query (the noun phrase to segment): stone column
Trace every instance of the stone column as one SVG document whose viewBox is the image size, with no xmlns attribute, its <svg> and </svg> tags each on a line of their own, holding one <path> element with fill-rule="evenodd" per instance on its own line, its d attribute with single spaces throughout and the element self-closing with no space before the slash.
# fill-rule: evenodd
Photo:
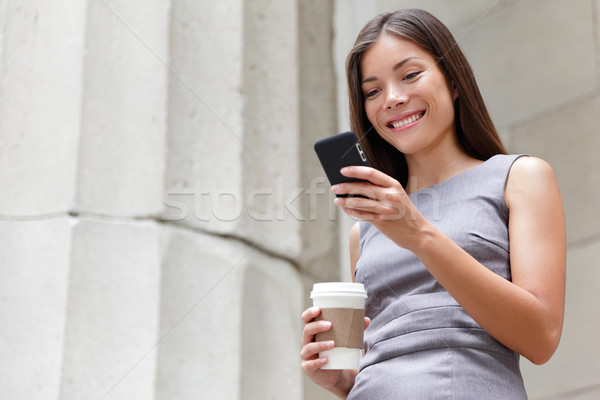
<svg viewBox="0 0 600 400">
<path fill-rule="evenodd" d="M 154 399 L 159 320 L 161 261 L 159 250 L 160 226 L 155 219 L 162 211 L 162 190 L 164 182 L 164 147 L 166 130 L 169 0 L 148 1 L 88 1 L 86 13 L 85 50 L 79 55 L 83 61 L 83 72 L 80 79 L 82 90 L 77 167 L 77 184 L 71 213 L 79 222 L 73 229 L 70 263 L 69 291 L 61 386 L 61 399 L 100 398 Z"/>
<path fill-rule="evenodd" d="M 155 390 L 156 354 L 154 350 L 158 339 L 160 282 L 161 276 L 159 249 L 159 227 L 153 221 L 109 221 L 105 219 L 84 218 L 74 227 L 70 263 L 69 290 L 62 373 L 61 400 L 89 398 L 121 399 L 153 399 Z"/>
<path fill-rule="evenodd" d="M 64 0 L 49 4 L 35 4 L 28 2 L 2 2 L 0 25 L 0 60 L 2 65 L 0 73 L 0 180 L 2 187 L 0 194 L 0 215 L 14 217 L 62 214 L 71 208 L 75 194 L 77 153 L 80 122 L 81 92 L 81 83 L 83 72 L 82 55 L 85 33 L 85 2 L 74 3 Z"/>
<path fill-rule="evenodd" d="M 85 34 L 85 2 L 60 1 L 53 2 L 0 2 L 0 244 L 0 316 L 2 323 L 0 334 L 0 374 L 2 378 L 2 397 L 18 399 L 58 399 L 59 394 L 66 315 L 71 234 L 71 220 L 66 214 L 72 206 L 75 191 L 77 154 L 81 101 L 82 54 Z"/>
<path fill-rule="evenodd" d="M 147 1 L 138 0 L 129 2 L 115 1 L 88 1 L 86 39 L 85 43 L 81 123 L 77 177 L 76 211 L 101 215 L 132 217 L 158 216 L 162 211 L 162 191 L 163 187 L 165 134 L 167 110 L 168 44 L 169 0 L 159 0 Z"/>
<path fill-rule="evenodd" d="M 59 397 L 67 301 L 71 231 L 70 219 L 65 217 L 56 218 L 8 221 L 0 221 L 0 241 L 2 245 L 0 252 L 0 317 L 2 321 L 2 328 L 0 332 L 0 351 L 2 358 L 0 365 L 0 373 L 3 377 L 2 393 L 6 398 L 19 399 L 58 399 Z"/>
<path fill-rule="evenodd" d="M 164 218 L 169 226 L 163 277 L 162 319 L 158 380 L 159 399 L 211 397 L 234 399 L 303 398 L 302 374 L 299 365 L 300 316 L 307 297 L 306 287 L 316 280 L 336 279 L 337 274 L 335 221 L 328 217 L 331 199 L 311 145 L 316 140 L 334 133 L 335 109 L 330 48 L 329 33 L 331 26 L 331 2 L 251 1 L 232 0 L 216 3 L 173 1 L 171 17 L 171 66 L 168 127 L 169 126 Z"/>
</svg>

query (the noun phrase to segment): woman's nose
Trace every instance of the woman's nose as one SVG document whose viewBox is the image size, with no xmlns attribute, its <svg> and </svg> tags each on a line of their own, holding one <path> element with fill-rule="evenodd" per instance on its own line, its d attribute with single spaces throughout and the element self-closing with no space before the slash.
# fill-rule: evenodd
<svg viewBox="0 0 600 400">
<path fill-rule="evenodd" d="M 384 106 L 386 110 L 390 110 L 398 106 L 406 103 L 408 99 L 406 93 L 395 88 L 390 88 L 388 91 L 388 95 L 385 102 Z"/>
</svg>

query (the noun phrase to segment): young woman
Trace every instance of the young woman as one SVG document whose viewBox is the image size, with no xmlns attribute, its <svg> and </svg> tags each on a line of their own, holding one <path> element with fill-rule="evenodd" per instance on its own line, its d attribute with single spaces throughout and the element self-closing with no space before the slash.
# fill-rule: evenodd
<svg viewBox="0 0 600 400">
<path fill-rule="evenodd" d="M 314 335 L 332 328 L 328 321 L 313 321 L 321 310 L 313 307 L 303 312 L 302 369 L 313 381 L 341 397 L 351 399 L 527 399 L 518 363 L 520 354 L 536 364 L 545 363 L 555 351 L 561 335 L 564 307 L 566 248 L 564 213 L 557 182 L 550 166 L 538 158 L 506 154 L 485 107 L 469 65 L 448 29 L 437 19 L 423 10 L 404 10 L 377 16 L 363 28 L 347 60 L 351 124 L 375 168 L 351 167 L 341 170 L 344 175 L 368 181 L 336 185 L 331 189 L 337 194 L 359 194 L 365 197 L 339 197 L 334 201 L 349 215 L 359 220 L 350 233 L 352 277 L 367 288 L 364 346 L 365 352 L 359 370 L 320 370 L 327 360 L 317 354 L 336 345 L 331 342 L 314 342 Z"/>
</svg>

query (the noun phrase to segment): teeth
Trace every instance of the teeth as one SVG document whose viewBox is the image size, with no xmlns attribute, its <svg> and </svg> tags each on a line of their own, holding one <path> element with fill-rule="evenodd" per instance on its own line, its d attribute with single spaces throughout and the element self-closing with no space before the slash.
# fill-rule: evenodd
<svg viewBox="0 0 600 400">
<path fill-rule="evenodd" d="M 422 114 L 416 114 L 401 121 L 395 121 L 390 124 L 395 128 L 398 128 L 413 122 L 421 118 L 422 116 Z"/>
</svg>

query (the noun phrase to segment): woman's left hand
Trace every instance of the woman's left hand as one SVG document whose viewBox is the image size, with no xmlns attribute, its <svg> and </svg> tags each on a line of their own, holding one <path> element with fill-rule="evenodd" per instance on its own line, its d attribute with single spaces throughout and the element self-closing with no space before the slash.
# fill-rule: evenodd
<svg viewBox="0 0 600 400">
<path fill-rule="evenodd" d="M 335 198 L 335 204 L 342 208 L 344 212 L 352 217 L 369 222 L 399 246 L 410 249 L 418 245 L 422 233 L 428 223 L 414 206 L 400 183 L 395 179 L 374 168 L 362 166 L 352 166 L 341 169 L 342 175 L 367 181 L 337 184 L 332 187 L 332 191 L 337 195 L 359 195 L 365 197 L 339 197 Z"/>
</svg>

